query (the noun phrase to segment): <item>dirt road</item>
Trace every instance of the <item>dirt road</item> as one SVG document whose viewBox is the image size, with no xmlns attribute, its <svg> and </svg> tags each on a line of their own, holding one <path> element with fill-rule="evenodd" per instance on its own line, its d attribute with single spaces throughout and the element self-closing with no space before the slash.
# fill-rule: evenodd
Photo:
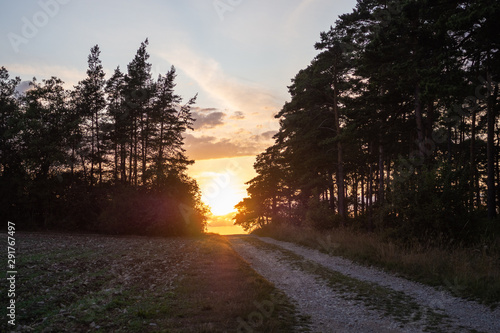
<svg viewBox="0 0 500 333">
<path fill-rule="evenodd" d="M 293 244 L 259 236 L 227 236 L 234 249 L 260 274 L 288 295 L 296 305 L 301 315 L 310 316 L 311 332 L 495 332 L 500 332 L 500 309 L 493 310 L 472 301 L 467 301 L 454 297 L 448 291 L 441 291 L 388 274 L 376 269 L 364 267 L 347 260 L 325 254 Z"/>
</svg>

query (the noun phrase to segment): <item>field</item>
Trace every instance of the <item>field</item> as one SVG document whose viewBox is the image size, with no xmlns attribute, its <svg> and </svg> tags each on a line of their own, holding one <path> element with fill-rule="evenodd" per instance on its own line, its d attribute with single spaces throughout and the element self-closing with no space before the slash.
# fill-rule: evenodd
<svg viewBox="0 0 500 333">
<path fill-rule="evenodd" d="M 248 266 L 232 249 L 226 239 L 217 235 L 208 235 L 197 238 L 112 237 L 93 235 L 18 233 L 16 237 L 16 326 L 8 325 L 5 310 L 9 301 L 5 287 L 7 283 L 3 281 L 1 294 L 2 314 L 0 331 L 33 332 L 183 332 L 218 332 L 235 331 L 248 332 L 258 327 L 256 331 L 275 332 L 288 332 L 296 322 L 296 311 L 286 298 Z M 272 298 L 281 300 L 274 302 L 268 312 L 261 310 Z M 6 249 L 7 235 L 2 233 L 2 248 Z"/>
</svg>

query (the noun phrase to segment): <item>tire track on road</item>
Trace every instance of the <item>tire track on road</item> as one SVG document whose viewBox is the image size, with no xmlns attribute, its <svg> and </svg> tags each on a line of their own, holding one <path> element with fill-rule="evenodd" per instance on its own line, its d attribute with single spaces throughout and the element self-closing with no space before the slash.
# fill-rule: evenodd
<svg viewBox="0 0 500 333">
<path fill-rule="evenodd" d="M 440 295 L 449 303 L 448 296 L 444 297 L 436 291 L 430 292 L 427 287 L 421 286 L 424 291 L 408 292 L 407 284 L 416 288 L 418 284 L 369 268 L 357 265 L 351 262 L 292 244 L 253 236 L 228 236 L 233 248 L 260 274 L 273 283 L 293 299 L 302 315 L 310 316 L 313 324 L 312 331 L 317 332 L 420 332 L 424 331 L 441 332 L 497 332 L 499 324 L 495 313 L 486 313 L 489 309 L 473 302 L 457 300 L 455 306 L 465 306 L 465 310 L 457 313 L 472 311 L 470 320 L 456 317 L 437 302 L 425 298 L 426 294 L 430 298 Z M 341 260 L 340 270 L 330 264 L 330 260 Z M 473 318 L 481 313 L 485 318 Z M 384 280 L 396 280 L 388 282 Z"/>
</svg>

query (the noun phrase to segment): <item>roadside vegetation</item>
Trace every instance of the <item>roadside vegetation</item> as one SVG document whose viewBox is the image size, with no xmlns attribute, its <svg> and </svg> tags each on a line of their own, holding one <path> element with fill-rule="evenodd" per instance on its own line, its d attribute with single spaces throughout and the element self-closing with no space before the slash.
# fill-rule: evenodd
<svg viewBox="0 0 500 333">
<path fill-rule="evenodd" d="M 16 323 L 15 332 L 79 332 L 83 331 L 108 332 L 217 332 L 236 331 L 247 332 L 246 325 L 255 331 L 276 332 L 291 332 L 296 322 L 295 310 L 286 297 L 278 292 L 271 284 L 257 274 L 233 250 L 223 236 L 209 235 L 192 238 L 169 238 L 128 236 L 124 237 L 114 237 L 90 235 L 30 233 L 17 233 L 17 242 Z M 11 331 L 5 319 L 0 324 L 0 332 Z M 260 310 L 273 296 L 281 301 L 263 307 L 267 311 Z M 1 292 L 0 303 L 5 304 L 6 293 Z M 6 319 L 4 306 L 2 317 Z"/>
</svg>

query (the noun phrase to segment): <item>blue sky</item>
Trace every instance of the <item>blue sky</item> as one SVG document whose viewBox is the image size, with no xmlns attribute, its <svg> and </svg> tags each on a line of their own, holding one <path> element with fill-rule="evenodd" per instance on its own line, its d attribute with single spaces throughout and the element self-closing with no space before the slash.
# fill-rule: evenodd
<svg viewBox="0 0 500 333">
<path fill-rule="evenodd" d="M 240 165 L 237 183 L 247 181 L 252 175 L 252 158 L 272 143 L 271 135 L 279 129 L 278 122 L 273 116 L 289 98 L 287 88 L 291 80 L 299 70 L 306 67 L 317 53 L 313 46 L 319 39 L 319 34 L 334 24 L 340 14 L 351 12 L 355 5 L 355 0 L 147 0 L 140 1 L 110 0 L 50 0 L 22 1 L 0 0 L 0 66 L 5 66 L 12 76 L 19 76 L 24 80 L 30 80 L 34 75 L 39 80 L 53 76 L 60 77 L 69 89 L 85 77 L 89 49 L 96 44 L 100 46 L 103 65 L 109 76 L 118 65 L 124 71 L 133 58 L 141 42 L 148 38 L 150 59 L 154 76 L 166 73 L 172 64 L 178 72 L 176 91 L 186 100 L 198 93 L 195 115 L 198 119 L 196 130 L 186 135 L 186 146 L 188 155 L 199 162 L 190 170 L 203 186 L 216 173 L 227 169 L 228 163 Z M 244 185 L 240 184 L 238 190 L 241 195 Z"/>
</svg>

